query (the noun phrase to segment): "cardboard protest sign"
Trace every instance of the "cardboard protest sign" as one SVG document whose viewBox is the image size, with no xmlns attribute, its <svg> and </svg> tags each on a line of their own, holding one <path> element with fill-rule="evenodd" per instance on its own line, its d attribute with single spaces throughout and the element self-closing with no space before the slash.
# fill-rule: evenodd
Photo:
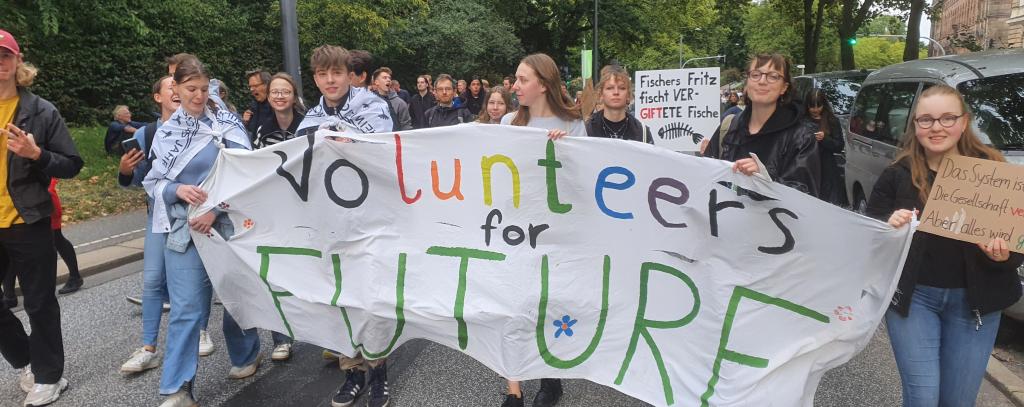
<svg viewBox="0 0 1024 407">
<path fill-rule="evenodd" d="M 710 68 L 639 71 L 635 73 L 635 87 L 634 98 L 636 105 L 636 116 L 649 131 L 654 144 L 674 151 L 698 151 L 701 140 L 712 137 L 720 122 L 720 72 L 718 67 Z"/>
<path fill-rule="evenodd" d="M 690 156 L 638 142 L 570 137 L 551 142 L 543 129 L 471 124 L 391 134 L 353 135 L 354 143 L 331 141 L 326 131 L 254 151 L 223 150 L 204 185 L 210 199 L 192 215 L 217 207 L 227 214 L 236 231 L 226 240 L 218 234 L 192 236 L 224 306 L 242 326 L 267 328 L 349 355 L 359 352 L 372 359 L 384 357 L 411 338 L 424 338 L 462 351 L 508 379 L 525 380 L 546 377 L 583 378 L 612 387 L 655 405 L 810 405 L 822 373 L 849 360 L 871 338 L 894 292 L 909 232 L 846 211 L 779 184 L 733 173 L 727 162 Z"/>
<path fill-rule="evenodd" d="M 1011 251 L 1024 253 L 1024 167 L 1008 163 L 961 156 L 947 156 L 942 159 L 926 205 L 921 214 L 921 223 L 918 230 L 958 240 L 975 243 L 987 243 L 995 237 L 1008 241 Z"/>
</svg>

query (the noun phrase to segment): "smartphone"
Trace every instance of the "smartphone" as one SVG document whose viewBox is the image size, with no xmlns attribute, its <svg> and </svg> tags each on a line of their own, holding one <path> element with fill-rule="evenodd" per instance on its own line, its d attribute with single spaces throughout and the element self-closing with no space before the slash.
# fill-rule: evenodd
<svg viewBox="0 0 1024 407">
<path fill-rule="evenodd" d="M 127 153 L 133 149 L 137 149 L 141 151 L 141 147 L 139 141 L 134 138 L 129 138 L 129 139 L 122 141 L 121 144 L 124 152 Z"/>
</svg>

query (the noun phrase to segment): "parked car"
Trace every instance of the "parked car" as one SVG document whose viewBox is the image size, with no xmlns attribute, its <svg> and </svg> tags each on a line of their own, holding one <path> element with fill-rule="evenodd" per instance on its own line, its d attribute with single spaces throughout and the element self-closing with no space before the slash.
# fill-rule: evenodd
<svg viewBox="0 0 1024 407">
<path fill-rule="evenodd" d="M 1024 165 L 1024 49 L 986 51 L 963 55 L 939 57 L 902 63 L 880 69 L 869 75 L 858 93 L 850 116 L 846 152 L 846 184 L 855 210 L 863 213 L 876 179 L 886 167 L 892 163 L 909 124 L 910 115 L 921 92 L 932 85 L 944 83 L 957 88 L 963 95 L 973 114 L 972 127 L 983 142 L 1000 150 L 1009 162 Z M 1017 320 L 1024 320 L 1024 299 L 1003 311 L 1005 315 Z M 1024 286 L 1024 270 L 1018 270 Z"/>
<path fill-rule="evenodd" d="M 866 70 L 858 71 L 842 71 L 818 73 L 798 76 L 793 81 L 793 95 L 796 102 L 802 105 L 806 102 L 802 99 L 812 90 L 817 88 L 823 92 L 838 120 L 845 140 L 849 140 L 848 129 L 849 114 L 862 83 L 872 71 Z M 836 162 L 841 169 L 845 167 L 845 152 L 835 153 Z M 840 201 L 840 205 L 848 205 L 850 201 L 848 196 L 844 196 Z"/>
</svg>

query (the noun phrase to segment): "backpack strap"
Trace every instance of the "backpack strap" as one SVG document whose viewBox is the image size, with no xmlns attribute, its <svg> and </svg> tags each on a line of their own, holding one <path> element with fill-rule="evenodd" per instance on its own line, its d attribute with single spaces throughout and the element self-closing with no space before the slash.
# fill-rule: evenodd
<svg viewBox="0 0 1024 407">
<path fill-rule="evenodd" d="M 723 152 L 724 144 L 724 140 L 726 136 L 730 131 L 734 130 L 734 122 L 738 122 L 734 120 L 737 114 L 730 114 L 724 118 L 720 126 L 719 135 L 719 153 Z"/>
<path fill-rule="evenodd" d="M 145 142 L 145 157 L 148 159 L 150 155 L 155 137 L 157 129 L 158 121 L 154 121 L 146 125 L 144 136 Z"/>
</svg>

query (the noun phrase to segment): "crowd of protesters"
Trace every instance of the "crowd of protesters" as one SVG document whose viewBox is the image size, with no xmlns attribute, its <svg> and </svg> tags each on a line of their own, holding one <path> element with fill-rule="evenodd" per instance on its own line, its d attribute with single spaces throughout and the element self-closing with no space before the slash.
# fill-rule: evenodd
<svg viewBox="0 0 1024 407">
<path fill-rule="evenodd" d="M 199 186 L 208 175 L 221 148 L 260 149 L 331 126 L 368 134 L 459 125 L 501 124 L 545 129 L 550 140 L 589 136 L 652 144 L 651 132 L 628 111 L 633 99 L 630 75 L 622 66 L 605 66 L 592 94 L 582 93 L 574 100 L 564 88 L 554 59 L 537 53 L 522 58 L 514 74 L 492 88 L 484 78 L 457 79 L 445 73 L 417 75 L 413 93 L 402 89 L 390 68 L 376 65 L 370 52 L 325 44 L 311 51 L 309 67 L 320 96 L 311 106 L 302 101 L 299 84 L 289 74 L 252 70 L 245 74 L 252 100 L 241 114 L 226 101 L 227 89 L 196 56 L 182 53 L 167 58 L 167 74 L 154 80 L 151 96 L 161 115 L 152 123 L 132 122 L 127 107 L 117 106 L 104 147 L 120 154 L 119 184 L 143 186 L 148 196 L 142 291 L 142 344 L 119 369 L 129 376 L 162 366 L 159 394 L 167 396 L 161 407 L 194 406 L 199 359 L 215 349 L 206 332 L 214 292 L 189 232 L 230 234 L 227 216 L 217 209 L 189 218 L 188 207 L 203 204 L 208 194 Z M 29 335 L 6 301 L 0 309 L 0 352 L 20 373 L 19 384 L 27 394 L 24 406 L 42 406 L 57 400 L 69 384 L 64 375 L 64 352 L 55 282 L 57 251 L 73 272 L 62 294 L 82 287 L 73 250 L 60 232 L 60 206 L 54 188 L 57 178 L 73 178 L 83 165 L 61 116 L 52 104 L 28 91 L 37 70 L 25 62 L 13 35 L 0 29 L 0 196 L 0 272 L 5 300 L 13 297 L 13 281 L 17 277 L 32 330 Z M 1003 239 L 977 246 L 933 235 L 914 237 L 898 296 L 886 319 L 904 386 L 905 405 L 970 405 L 976 396 L 1002 309 L 1022 295 L 1014 270 L 1024 256 L 1010 253 Z M 835 171 L 834 154 L 843 150 L 842 132 L 826 100 L 817 90 L 806 96 L 803 107 L 793 101 L 789 59 L 779 54 L 759 54 L 749 60 L 743 94 L 730 94 L 721 126 L 702 146 L 701 155 L 733 162 L 733 170 L 748 176 L 766 171 L 774 181 L 837 204 L 842 174 Z M 898 229 L 911 221 L 930 188 L 939 157 L 951 153 L 1002 161 L 1000 153 L 983 145 L 969 127 L 970 113 L 956 89 L 936 85 L 923 93 L 902 153 L 881 177 L 868 205 L 868 213 Z M 334 407 L 352 406 L 364 393 L 369 407 L 384 407 L 390 402 L 386 359 L 324 351 L 324 356 L 336 360 L 347 375 L 331 402 Z M 241 380 L 255 374 L 263 359 L 257 329 L 243 330 L 225 309 L 222 327 L 231 364 L 227 377 Z M 560 379 L 542 379 L 532 406 L 556 406 L 564 392 Z M 287 361 L 291 355 L 292 338 L 274 331 L 272 361 Z M 509 380 L 503 407 L 524 406 L 521 383 Z M 169 308 L 165 350 L 157 350 L 160 322 L 164 309 Z M 960 372 L 955 378 L 938 379 L 936 366 L 919 361 L 941 359 L 941 370 Z M 946 344 L 951 348 L 919 346 L 924 341 Z M 174 144 L 185 137 L 193 141 L 182 149 Z"/>
</svg>

